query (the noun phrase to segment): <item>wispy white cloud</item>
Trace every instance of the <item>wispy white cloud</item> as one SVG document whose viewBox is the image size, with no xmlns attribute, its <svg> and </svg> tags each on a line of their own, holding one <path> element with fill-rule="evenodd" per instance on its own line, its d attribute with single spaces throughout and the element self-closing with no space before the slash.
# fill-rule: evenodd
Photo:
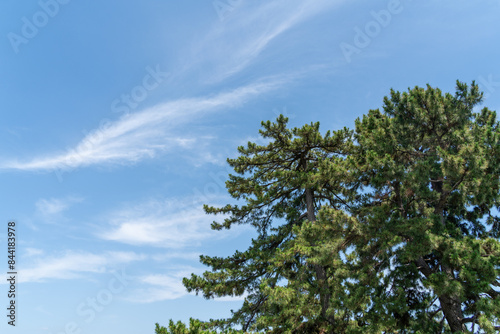
<svg viewBox="0 0 500 334">
<path fill-rule="evenodd" d="M 159 262 L 163 262 L 177 259 L 184 260 L 191 260 L 196 262 L 198 259 L 199 261 L 200 253 L 196 252 L 170 252 L 172 251 L 164 253 L 166 252 L 159 254 L 156 254 L 151 256 L 152 259 Z"/>
<path fill-rule="evenodd" d="M 76 252 L 70 251 L 60 256 L 47 256 L 38 258 L 29 265 L 20 269 L 22 273 L 19 277 L 19 282 L 42 282 L 47 279 L 73 279 L 83 277 L 84 274 L 94 273 L 104 273 L 115 266 L 129 263 L 135 261 L 144 260 L 146 256 L 130 252 L 108 252 L 101 254 L 95 254 L 87 252 Z"/>
<path fill-rule="evenodd" d="M 45 252 L 41 249 L 39 249 L 27 247 L 28 248 L 24 248 L 24 256 L 27 258 L 38 256 L 43 254 Z"/>
<path fill-rule="evenodd" d="M 0 169 L 29 170 L 55 170 L 64 171 L 80 167 L 108 164 L 128 164 L 147 159 L 177 148 L 192 148 L 197 146 L 199 138 L 182 132 L 178 130 L 182 125 L 217 110 L 233 108 L 285 85 L 294 79 L 289 74 L 262 79 L 247 85 L 211 96 L 173 100 L 136 113 L 124 115 L 118 120 L 96 129 L 87 135 L 70 150 L 38 157 L 29 161 L 20 161 L 16 160 L 0 163 Z M 195 49 L 192 57 L 186 57 L 186 64 L 173 73 L 176 83 L 191 84 L 199 82 L 200 78 L 193 79 L 189 73 L 197 68 L 203 67 L 202 73 L 209 73 L 206 82 L 219 82 L 242 71 L 259 56 L 272 41 L 301 22 L 345 1 L 343 0 L 279 0 L 260 4 L 256 4 L 249 1 L 242 4 L 236 13 L 223 22 L 217 22 Z M 213 161 L 212 155 L 206 155 L 206 159 Z"/>
<path fill-rule="evenodd" d="M 37 212 L 44 216 L 52 216 L 57 215 L 68 209 L 72 204 L 82 202 L 83 199 L 76 197 L 68 197 L 66 198 L 58 198 L 40 199 L 35 203 L 36 209 L 37 207 Z"/>
<path fill-rule="evenodd" d="M 182 278 L 190 275 L 196 268 L 188 269 L 181 270 L 177 269 L 168 271 L 173 274 L 156 274 L 144 276 L 139 279 L 139 282 L 145 287 L 137 289 L 127 299 L 132 302 L 141 303 L 149 303 L 167 300 L 177 299 L 188 294 L 186 289 L 182 283 Z"/>
<path fill-rule="evenodd" d="M 40 157 L 27 162 L 11 161 L 0 166 L 4 169 L 33 170 L 63 170 L 93 165 L 133 163 L 146 158 L 154 157 L 159 153 L 178 147 L 186 147 L 193 146 L 196 142 L 197 138 L 175 134 L 180 125 L 187 123 L 194 118 L 202 117 L 209 113 L 222 109 L 238 107 L 249 100 L 276 89 L 293 79 L 293 75 L 268 78 L 230 91 L 207 97 L 175 100 L 132 114 L 126 114 L 118 120 L 95 130 L 89 134 L 73 149 L 68 152 L 45 157 Z"/>
<path fill-rule="evenodd" d="M 197 47 L 193 57 L 186 65 L 183 71 L 187 71 L 186 68 L 196 68 L 203 67 L 206 74 L 205 81 L 209 83 L 219 82 L 229 77 L 241 72 L 258 59 L 264 50 L 281 35 L 302 22 L 320 13 L 342 4 L 346 0 L 278 0 L 265 2 L 259 4 L 251 1 L 244 2 L 222 22 L 217 22 Z"/>
<path fill-rule="evenodd" d="M 176 249 L 195 245 L 201 241 L 210 238 L 221 238 L 226 234 L 216 231 L 212 231 L 210 227 L 213 217 L 206 215 L 200 205 L 192 207 L 192 202 L 187 203 L 177 199 L 171 199 L 161 200 L 153 199 L 109 214 L 110 226 L 98 234 L 99 238 L 135 245 L 144 245 Z"/>
<path fill-rule="evenodd" d="M 61 212 L 67 208 L 67 204 L 60 200 L 56 199 L 41 199 L 36 202 L 37 211 L 44 215 L 52 215 L 57 214 Z"/>
</svg>

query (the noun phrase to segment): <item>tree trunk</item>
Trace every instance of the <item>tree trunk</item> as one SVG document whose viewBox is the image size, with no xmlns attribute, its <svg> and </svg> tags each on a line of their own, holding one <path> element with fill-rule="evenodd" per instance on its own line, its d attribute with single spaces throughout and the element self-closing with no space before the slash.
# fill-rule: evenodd
<svg viewBox="0 0 500 334">
<path fill-rule="evenodd" d="M 317 264 L 313 265 L 315 270 L 318 284 L 320 288 L 320 296 L 321 312 L 321 316 L 331 324 L 333 325 L 335 322 L 334 316 L 327 316 L 326 312 L 329 307 L 331 296 L 328 285 L 327 281 L 327 277 L 325 268 L 320 265 Z M 313 190 L 307 188 L 305 191 L 306 198 L 307 212 L 307 219 L 312 222 L 316 221 L 315 215 L 314 200 Z"/>
<path fill-rule="evenodd" d="M 462 323 L 463 315 L 461 301 L 457 298 L 453 296 L 449 295 L 441 295 L 439 299 L 441 307 L 448 324 L 450 327 L 453 333 L 458 332 L 467 332 L 466 326 Z M 432 271 L 422 257 L 421 257 L 415 261 L 415 263 L 422 274 L 424 274 L 428 279 L 432 272 Z M 442 270 L 447 274 L 448 279 L 453 279 L 453 274 L 451 268 L 445 267 L 447 266 L 442 266 Z"/>
<path fill-rule="evenodd" d="M 440 304 L 448 325 L 453 333 L 467 332 L 467 328 L 462 322 L 463 319 L 462 304 L 459 298 L 453 294 L 446 294 L 439 297 Z M 435 208 L 435 213 L 440 216 L 442 226 L 445 227 L 445 217 L 443 208 L 447 199 L 447 194 L 444 193 L 442 189 L 442 180 L 436 183 L 432 183 L 433 190 L 436 191 L 440 194 L 439 202 Z M 445 273 L 448 280 L 455 280 L 453 269 L 441 263 L 441 271 Z"/>
<path fill-rule="evenodd" d="M 462 322 L 463 318 L 464 318 L 463 314 L 460 300 L 459 300 L 450 296 L 444 295 L 439 298 L 442 309 L 448 324 L 450 328 L 453 333 L 460 332 L 466 332 L 467 330 L 466 326 Z"/>
<path fill-rule="evenodd" d="M 462 322 L 463 318 L 464 318 L 462 310 L 462 304 L 460 300 L 457 296 L 451 295 L 443 295 L 439 297 L 440 304 L 446 319 L 453 333 L 458 332 L 466 332 L 467 330 L 466 326 Z M 441 265 L 442 270 L 450 281 L 454 279 L 453 269 L 445 265 Z"/>
</svg>

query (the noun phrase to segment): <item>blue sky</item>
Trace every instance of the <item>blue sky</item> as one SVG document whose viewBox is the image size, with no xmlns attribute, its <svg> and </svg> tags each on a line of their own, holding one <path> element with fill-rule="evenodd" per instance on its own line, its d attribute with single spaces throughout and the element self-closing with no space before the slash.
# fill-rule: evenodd
<svg viewBox="0 0 500 334">
<path fill-rule="evenodd" d="M 197 260 L 200 254 L 225 256 L 246 248 L 255 232 L 244 226 L 221 232 L 210 231 L 211 216 L 203 214 L 202 203 L 221 205 L 231 201 L 223 188 L 229 170 L 225 158 L 236 156 L 236 146 L 257 140 L 261 120 L 275 119 L 281 112 L 289 117 L 292 127 L 320 120 L 322 130 L 352 127 L 356 118 L 380 106 L 391 88 L 402 90 L 427 84 L 453 92 L 456 79 L 467 82 L 477 81 L 486 94 L 484 105 L 499 111 L 500 99 L 500 3 L 496 1 L 395 1 L 297 0 L 143 1 L 113 0 L 98 2 L 68 0 L 8 1 L 0 4 L 0 191 L 0 235 L 4 250 L 8 220 L 16 220 L 18 233 L 17 258 L 19 272 L 17 329 L 0 322 L 2 333 L 153 333 L 155 321 L 166 325 L 170 318 L 186 321 L 190 317 L 205 319 L 227 316 L 242 303 L 238 298 L 207 301 L 184 291 L 181 278 L 204 270 Z M 0 305 L 7 305 L 7 284 L 0 284 Z M 1 269 L 7 272 L 6 254 Z"/>
</svg>

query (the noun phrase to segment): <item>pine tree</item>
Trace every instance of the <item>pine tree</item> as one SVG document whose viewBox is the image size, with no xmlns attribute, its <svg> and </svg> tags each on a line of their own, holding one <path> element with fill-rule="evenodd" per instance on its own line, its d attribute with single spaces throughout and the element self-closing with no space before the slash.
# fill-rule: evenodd
<svg viewBox="0 0 500 334">
<path fill-rule="evenodd" d="M 206 213 L 230 215 L 221 223 L 214 222 L 212 228 L 217 229 L 229 228 L 234 224 L 249 224 L 256 228 L 258 235 L 249 249 L 226 258 L 202 256 L 200 261 L 212 269 L 201 276 L 194 275 L 183 282 L 189 291 L 201 292 L 207 298 L 218 296 L 237 296 L 248 293 L 241 309 L 233 313 L 232 318 L 224 320 L 212 320 L 211 325 L 222 327 L 238 324 L 244 329 L 285 331 L 300 327 L 304 329 L 321 324 L 334 325 L 336 320 L 329 310 L 332 296 L 325 267 L 296 253 L 281 263 L 276 263 L 276 258 L 280 253 L 289 251 L 295 236 L 294 227 L 300 227 L 306 220 L 315 225 L 317 211 L 325 204 L 338 209 L 343 208 L 342 192 L 339 188 L 340 182 L 321 182 L 317 175 L 319 166 L 324 160 L 333 161 L 342 157 L 347 140 L 351 134 L 347 129 L 321 136 L 318 123 L 307 125 L 301 128 L 287 129 L 287 118 L 280 116 L 275 123 L 262 122 L 261 136 L 272 141 L 267 145 L 248 143 L 247 147 L 238 147 L 241 157 L 227 160 L 238 175 L 230 175 L 226 185 L 231 196 L 245 203 L 241 205 L 229 205 L 219 208 L 205 206 Z M 315 287 L 294 292 L 293 301 L 284 305 L 271 298 L 270 291 L 279 289 L 281 284 L 296 280 L 300 274 L 300 281 Z M 287 309 L 291 306 L 300 309 L 292 315 Z"/>
<path fill-rule="evenodd" d="M 500 297 L 495 287 L 499 287 L 500 244 L 498 240 L 500 229 L 498 214 L 499 201 L 500 149 L 500 129 L 494 112 L 484 108 L 478 112 L 473 111 L 483 97 L 475 83 L 470 87 L 457 81 L 456 95 L 452 96 L 429 86 L 425 89 L 417 87 L 404 93 L 391 91 L 391 96 L 384 99 L 384 113 L 374 109 L 356 123 L 355 139 L 358 151 L 349 158 L 350 168 L 356 182 L 352 185 L 358 188 L 358 204 L 353 213 L 363 228 L 364 246 L 355 247 L 358 258 L 366 262 L 366 270 L 376 267 L 380 274 L 369 284 L 374 287 L 370 291 L 371 308 L 380 318 L 394 319 L 392 327 L 396 329 L 410 328 L 424 332 L 441 332 L 448 328 L 453 332 L 465 332 L 469 329 L 492 333 L 499 331 Z"/>
</svg>

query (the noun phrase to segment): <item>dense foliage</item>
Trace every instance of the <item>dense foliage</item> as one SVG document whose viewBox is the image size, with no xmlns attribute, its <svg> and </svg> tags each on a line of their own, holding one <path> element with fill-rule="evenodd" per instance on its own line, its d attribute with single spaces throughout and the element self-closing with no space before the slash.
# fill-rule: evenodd
<svg viewBox="0 0 500 334">
<path fill-rule="evenodd" d="M 239 148 L 240 157 L 228 160 L 235 172 L 226 183 L 229 194 L 241 204 L 204 208 L 208 214 L 223 214 L 229 217 L 212 225 L 214 229 L 229 229 L 234 224 L 251 224 L 259 232 L 249 249 L 237 252 L 225 258 L 202 256 L 201 262 L 211 268 L 202 275 L 193 275 L 183 281 L 187 289 L 202 294 L 205 298 L 247 295 L 241 308 L 229 318 L 192 323 L 190 328 L 227 330 L 237 327 L 245 331 L 261 331 L 279 333 L 434 333 L 473 332 L 496 333 L 500 328 L 500 275 L 500 221 L 498 214 L 500 203 L 500 128 L 494 112 L 486 108 L 476 109 L 483 97 L 474 81 L 471 86 L 457 82 L 456 94 L 452 95 L 431 87 L 410 89 L 404 93 L 393 91 L 384 100 L 383 110 L 371 110 L 355 123 L 355 130 L 343 129 L 321 135 L 318 123 L 287 129 L 287 119 L 281 115 L 275 122 L 263 122 L 260 134 L 270 142 L 266 145 L 249 144 Z M 190 333 L 188 328 L 176 330 L 172 321 L 170 330 L 156 333 Z"/>
</svg>

